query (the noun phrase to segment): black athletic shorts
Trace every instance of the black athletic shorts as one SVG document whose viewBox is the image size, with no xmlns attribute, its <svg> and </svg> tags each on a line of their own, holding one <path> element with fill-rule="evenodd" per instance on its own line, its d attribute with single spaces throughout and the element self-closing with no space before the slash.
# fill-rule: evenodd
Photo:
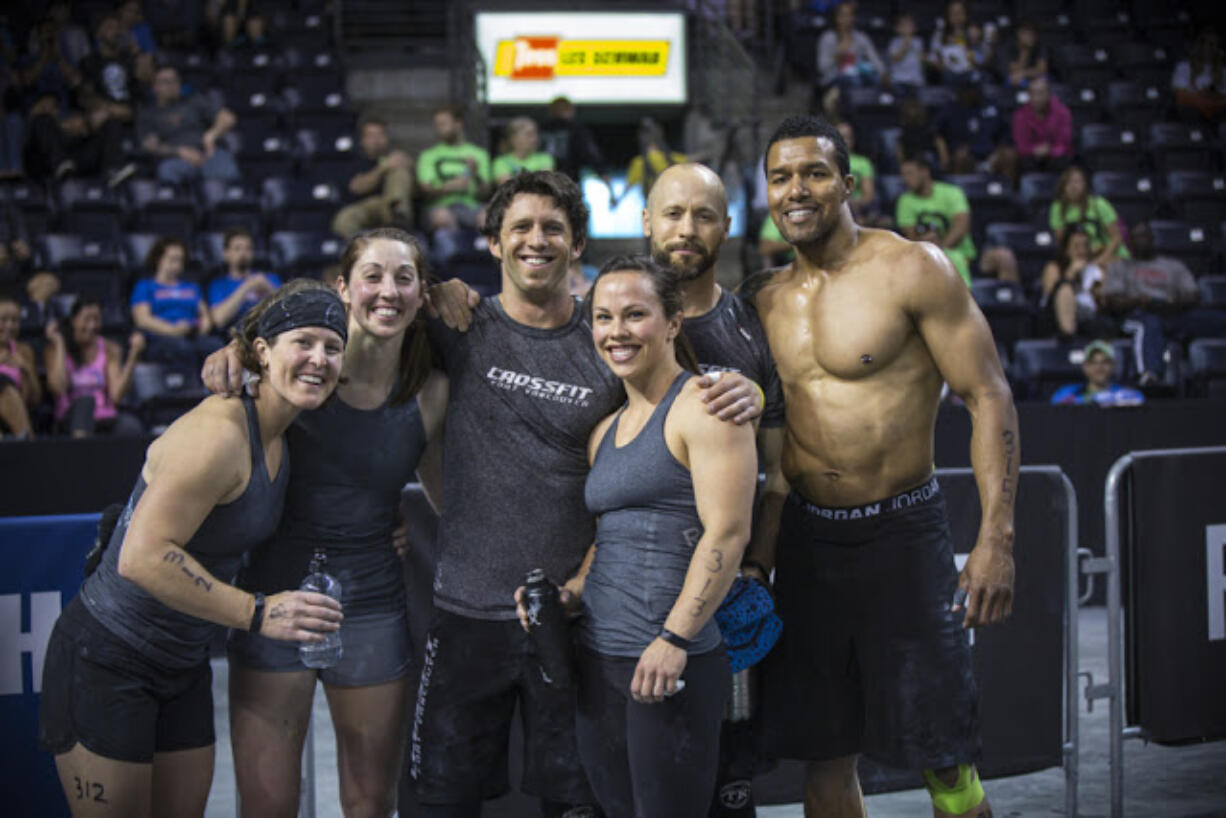
<svg viewBox="0 0 1226 818">
<path fill-rule="evenodd" d="M 426 642 L 408 765 L 421 803 L 450 804 L 495 798 L 508 791 L 508 750 L 511 721 L 518 701 L 524 734 L 522 792 L 567 804 L 590 804 L 595 802 L 581 763 L 575 735 L 576 696 L 574 689 L 559 691 L 544 682 L 527 634 L 516 620 L 479 620 L 436 609 Z"/>
<path fill-rule="evenodd" d="M 940 768 L 974 761 L 979 753 L 977 695 L 962 614 L 950 611 L 957 579 L 944 500 L 935 477 L 923 486 L 877 503 L 851 508 L 821 508 L 792 493 L 785 504 L 778 537 L 776 578 L 777 610 L 784 623 L 781 640 L 762 663 L 762 736 L 765 751 L 777 757 L 820 761 L 862 752 L 887 765 L 907 769 Z"/>
<path fill-rule="evenodd" d="M 152 763 L 155 753 L 195 749 L 215 743 L 211 666 L 207 663 L 186 670 L 162 668 L 107 630 L 76 597 L 65 607 L 50 636 L 44 667 L 40 707 L 39 748 L 59 755 L 72 749 L 78 742 L 90 751 L 105 758 L 138 763 Z"/>
</svg>

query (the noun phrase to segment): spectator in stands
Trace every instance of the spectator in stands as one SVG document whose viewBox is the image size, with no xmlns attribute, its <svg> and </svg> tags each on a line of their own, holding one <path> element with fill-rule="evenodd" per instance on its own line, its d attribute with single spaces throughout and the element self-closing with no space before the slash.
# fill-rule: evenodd
<svg viewBox="0 0 1226 818">
<path fill-rule="evenodd" d="M 1126 258 L 1130 255 L 1123 242 L 1122 231 L 1117 213 L 1111 204 L 1103 197 L 1092 192 L 1087 175 L 1081 167 L 1074 165 L 1066 169 L 1058 180 L 1054 199 L 1049 209 L 1049 224 L 1060 244 L 1064 233 L 1072 225 L 1079 225 L 1089 235 L 1091 252 L 1098 266 L 1105 268 L 1116 258 Z"/>
<path fill-rule="evenodd" d="M 242 28 L 230 43 L 228 47 L 233 50 L 255 50 L 267 48 L 270 43 L 267 33 L 267 25 L 265 17 L 257 11 L 252 11 L 243 21 Z"/>
<path fill-rule="evenodd" d="M 223 255 L 226 271 L 211 282 L 208 289 L 208 300 L 211 317 L 216 331 L 222 334 L 267 294 L 274 292 L 282 286 L 282 280 L 273 272 L 252 272 L 254 245 L 253 235 L 246 227 L 236 226 L 228 229 L 224 234 Z"/>
<path fill-rule="evenodd" d="M 1137 390 L 1114 383 L 1116 356 L 1112 346 L 1101 340 L 1095 340 L 1085 347 L 1082 369 L 1087 381 L 1083 384 L 1072 384 L 1061 387 L 1051 396 L 1052 405 L 1094 405 L 1106 407 L 1114 406 L 1137 405 L 1144 403 L 1146 397 Z"/>
<path fill-rule="evenodd" d="M 930 41 L 929 50 L 929 62 L 941 75 L 944 83 L 982 69 L 991 63 L 996 28 L 990 24 L 982 26 L 970 22 L 966 4 L 963 0 L 950 0 L 943 18 L 938 20 Z"/>
<path fill-rule="evenodd" d="M 75 110 L 62 117 L 54 96 L 47 94 L 38 99 L 29 111 L 24 161 L 27 175 L 36 180 L 54 179 L 58 180 L 71 176 L 104 175 L 109 187 L 116 187 L 136 172 L 136 164 L 127 161 L 123 146 L 124 123 L 104 109 L 97 109 L 90 115 Z"/>
<path fill-rule="evenodd" d="M 97 300 L 82 296 L 75 301 L 68 318 L 62 323 L 48 323 L 46 334 L 48 342 L 44 349 L 48 388 L 55 399 L 55 419 L 58 431 L 80 438 L 96 434 L 139 435 L 144 427 L 135 416 L 117 408 L 130 387 L 135 366 L 146 344 L 144 335 L 135 331 L 129 336 L 128 351 L 125 357 L 118 343 L 101 337 L 102 306 Z"/>
<path fill-rule="evenodd" d="M 61 314 L 54 299 L 60 293 L 61 283 L 58 277 L 50 271 L 38 270 L 27 279 L 25 284 L 26 300 L 22 306 L 27 321 L 33 326 L 44 326 L 51 321 L 58 320 Z"/>
<path fill-rule="evenodd" d="M 1140 382 L 1143 386 L 1157 383 L 1163 371 L 1163 354 L 1168 336 L 1181 341 L 1198 337 L 1226 337 L 1226 310 L 1198 307 L 1200 293 L 1194 276 L 1182 262 L 1174 258 L 1157 255 L 1152 230 L 1147 222 L 1139 222 L 1130 231 L 1131 259 L 1115 259 L 1106 271 L 1103 293 L 1108 308 L 1123 320 L 1123 329 L 1133 337 L 1137 355 Z"/>
<path fill-rule="evenodd" d="M 922 40 L 916 33 L 914 17 L 909 12 L 903 12 L 895 19 L 895 35 L 888 44 L 887 52 L 889 61 L 888 72 L 891 88 L 897 93 L 904 95 L 913 95 L 917 89 L 925 85 L 924 66 L 924 49 Z"/>
<path fill-rule="evenodd" d="M 627 170 L 626 181 L 627 188 L 640 184 L 645 200 L 660 173 L 670 166 L 688 161 L 688 157 L 682 153 L 671 150 L 668 146 L 664 130 L 655 120 L 649 117 L 645 117 L 640 120 L 638 131 L 639 154 L 631 159 Z"/>
<path fill-rule="evenodd" d="M 848 146 L 850 171 L 854 179 L 854 186 L 850 204 L 857 223 L 866 226 L 887 226 L 891 223 L 889 217 L 883 213 L 882 204 L 878 199 L 876 193 L 875 169 L 871 160 L 866 156 L 856 152 L 856 136 L 854 127 L 849 121 L 842 121 L 836 126 Z"/>
<path fill-rule="evenodd" d="M 0 17 L 0 179 L 20 177 L 22 168 L 22 154 L 24 142 L 24 123 L 20 84 L 17 69 L 18 57 L 6 22 Z"/>
<path fill-rule="evenodd" d="M 358 126 L 359 144 L 363 156 L 371 165 L 354 175 L 348 182 L 348 193 L 361 198 L 338 211 L 332 222 L 332 231 L 346 240 L 362 231 L 381 226 L 399 225 L 408 226 L 412 221 L 412 160 L 408 154 L 391 146 L 387 123 L 378 117 L 367 115 L 361 119 Z"/>
<path fill-rule="evenodd" d="M 1031 81 L 1048 75 L 1048 51 L 1038 40 L 1038 28 L 1032 20 L 1024 20 L 1016 27 L 1014 40 L 1003 47 L 998 53 L 996 72 L 1011 89 L 1026 89 Z"/>
<path fill-rule="evenodd" d="M 186 245 L 178 238 L 162 237 L 152 246 L 146 261 L 146 268 L 151 277 L 141 279 L 134 287 L 130 302 L 133 326 L 145 332 L 148 342 L 148 357 L 150 361 L 164 362 L 184 371 L 197 372 L 203 358 L 223 345 L 211 334 L 213 327 L 210 313 L 198 283 L 180 280 L 186 264 Z"/>
<path fill-rule="evenodd" d="M 145 54 L 153 54 L 158 50 L 152 27 L 145 21 L 140 0 L 124 0 L 117 5 L 116 9 L 122 29 L 127 32 L 138 51 Z"/>
<path fill-rule="evenodd" d="M 95 28 L 95 51 L 82 59 L 79 65 L 82 81 L 78 91 L 78 105 L 93 117 L 105 112 L 110 117 L 125 122 L 133 121 L 137 104 L 144 100 L 143 88 L 153 75 L 152 55 L 139 52 L 133 39 L 115 14 L 105 14 L 99 19 Z"/>
<path fill-rule="evenodd" d="M 48 7 L 47 19 L 54 27 L 58 49 L 65 55 L 72 65 L 78 65 L 91 51 L 90 37 L 84 28 L 73 21 L 71 3 L 66 0 L 57 0 Z"/>
<path fill-rule="evenodd" d="M 1040 323 L 1038 331 L 1039 336 L 1080 337 L 1115 337 L 1117 328 L 1115 322 L 1105 315 L 1099 315 L 1098 306 L 1102 296 L 1103 271 L 1093 257 L 1089 235 L 1081 225 L 1072 225 L 1061 237 L 1058 256 L 1046 264 L 1041 274 Z"/>
<path fill-rule="evenodd" d="M 434 112 L 433 123 L 439 142 L 421 153 L 417 166 L 417 179 L 427 206 L 427 220 L 435 247 L 435 256 L 444 261 L 460 249 L 460 228 L 480 230 L 483 222 L 483 203 L 490 189 L 490 158 L 487 150 L 465 140 L 463 115 L 457 108 L 445 107 Z"/>
<path fill-rule="evenodd" d="M 980 82 L 962 82 L 958 85 L 956 98 L 942 109 L 935 122 L 937 132 L 947 147 L 950 157 L 950 169 L 953 173 L 968 174 L 983 170 L 1008 178 L 1015 185 L 1017 178 L 1017 155 L 1010 142 L 1009 128 L 996 105 L 985 101 Z"/>
<path fill-rule="evenodd" d="M 54 95 L 56 105 L 66 109 L 72 101 L 71 89 L 78 88 L 82 82 L 81 73 L 62 47 L 55 22 L 49 18 L 40 22 L 31 34 L 32 43 L 25 56 L 17 60 L 13 74 L 14 92 L 20 94 L 21 108 L 27 110 L 44 95 Z"/>
<path fill-rule="evenodd" d="M 506 125 L 501 154 L 493 160 L 492 173 L 495 185 L 500 185 L 516 174 L 527 171 L 554 170 L 556 162 L 553 156 L 539 150 L 539 135 L 536 123 L 531 117 L 522 116 L 514 118 Z"/>
<path fill-rule="evenodd" d="M 1020 159 L 1021 172 L 1062 169 L 1070 163 L 1073 153 L 1072 128 L 1072 116 L 1068 107 L 1052 94 L 1047 77 L 1038 77 L 1031 80 L 1028 87 L 1029 101 L 1014 112 L 1012 122 L 1013 141 Z"/>
<path fill-rule="evenodd" d="M 847 0 L 833 10 L 833 25 L 825 31 L 819 39 L 817 52 L 820 90 L 826 110 L 836 110 L 837 106 L 827 96 L 831 91 L 844 92 L 851 87 L 876 86 L 887 80 L 887 70 L 869 37 L 863 32 L 855 28 L 855 2 Z"/>
<path fill-rule="evenodd" d="M 235 126 L 237 118 L 228 108 L 216 106 L 200 93 L 182 99 L 182 87 L 177 69 L 172 66 L 160 66 L 155 73 L 153 85 L 154 102 L 141 108 L 137 122 L 137 134 L 144 152 L 158 159 L 157 175 L 160 181 L 172 184 L 193 182 L 202 178 L 236 182 L 240 177 L 240 171 L 233 155 L 219 143 L 220 138 Z"/>
<path fill-rule="evenodd" d="M 927 109 L 917 98 L 910 98 L 902 101 L 899 109 L 900 135 L 895 147 L 897 163 L 901 166 L 907 156 L 925 155 L 935 158 L 937 164 L 936 168 L 945 171 L 949 164 L 948 148 L 946 142 L 929 121 Z"/>
<path fill-rule="evenodd" d="M 907 157 L 902 166 L 902 176 L 907 189 L 897 200 L 895 219 L 898 228 L 907 239 L 930 241 L 942 249 L 969 287 L 972 276 L 971 265 L 977 254 L 971 235 L 971 211 L 967 200 L 961 189 L 951 184 L 934 180 L 932 158 L 922 155 Z M 1018 281 L 1017 260 L 1008 248 L 997 247 L 987 249 L 979 264 L 980 274 L 1004 281 Z"/>
<path fill-rule="evenodd" d="M 1226 107 L 1226 64 L 1223 59 L 1220 38 L 1217 32 L 1211 29 L 1203 29 L 1196 38 L 1188 58 L 1177 63 L 1171 81 L 1180 117 L 1194 122 L 1203 120 L 1214 121 L 1221 119 Z"/>
<path fill-rule="evenodd" d="M 547 118 L 540 132 L 541 141 L 545 151 L 554 157 L 557 170 L 567 175 L 577 182 L 581 182 L 581 170 L 587 169 L 597 173 L 612 194 L 613 190 L 609 177 L 604 172 L 604 158 L 592 132 L 576 118 L 576 108 L 567 97 L 557 97 L 548 105 Z"/>
<path fill-rule="evenodd" d="M 28 236 L 21 210 L 11 202 L 0 202 L 0 287 L 11 289 L 14 284 L 24 281 L 32 270 L 32 255 L 28 240 Z"/>
<path fill-rule="evenodd" d="M 8 295 L 0 294 L 0 420 L 8 434 L 21 438 L 29 437 L 31 433 L 29 410 L 38 405 L 42 397 L 33 351 L 28 345 L 17 341 L 21 323 L 21 311 L 16 299 Z"/>
<path fill-rule="evenodd" d="M 228 48 L 239 35 L 251 5 L 247 0 L 205 0 L 204 10 L 208 36 L 215 48 Z"/>
</svg>

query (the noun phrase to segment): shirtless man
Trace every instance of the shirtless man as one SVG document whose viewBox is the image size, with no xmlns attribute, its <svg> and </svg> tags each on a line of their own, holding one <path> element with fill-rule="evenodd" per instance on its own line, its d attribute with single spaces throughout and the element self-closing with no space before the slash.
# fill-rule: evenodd
<svg viewBox="0 0 1226 818">
<path fill-rule="evenodd" d="M 754 540 L 748 560 L 775 568 L 778 607 L 785 624 L 781 641 L 763 665 L 764 742 L 777 756 L 807 759 L 805 815 L 837 818 L 865 815 L 855 763 L 862 751 L 892 766 L 923 770 L 937 815 L 991 816 L 972 763 L 979 750 L 976 695 L 965 628 L 1001 622 L 1011 611 L 1013 576 L 1013 512 L 1020 457 L 1016 414 L 988 326 L 953 267 L 937 247 L 855 224 L 848 204 L 853 187 L 846 145 L 834 126 L 812 117 L 789 117 L 768 143 L 766 162 L 770 214 L 798 255 L 791 265 L 754 280 L 751 289 L 777 364 L 787 407 L 782 469 L 793 490 L 784 505 L 776 549 Z M 933 474 L 933 429 L 943 381 L 964 400 L 973 418 L 971 453 L 982 506 L 982 523 L 975 546 L 960 576 L 955 571 L 943 498 Z"/>
</svg>

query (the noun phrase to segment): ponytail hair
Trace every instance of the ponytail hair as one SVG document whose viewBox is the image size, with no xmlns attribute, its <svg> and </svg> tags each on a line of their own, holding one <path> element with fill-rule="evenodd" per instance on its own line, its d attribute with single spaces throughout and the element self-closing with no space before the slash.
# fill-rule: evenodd
<svg viewBox="0 0 1226 818">
<path fill-rule="evenodd" d="M 641 274 L 649 281 L 666 317 L 670 318 L 683 313 L 683 301 L 680 280 L 669 271 L 645 255 L 619 255 L 608 260 L 600 269 L 584 301 L 583 309 L 588 322 L 592 321 L 593 297 L 600 279 L 608 274 L 618 272 L 635 272 Z M 674 342 L 674 349 L 677 362 L 685 369 L 697 375 L 701 373 L 696 354 L 683 330 L 679 330 Z"/>
</svg>

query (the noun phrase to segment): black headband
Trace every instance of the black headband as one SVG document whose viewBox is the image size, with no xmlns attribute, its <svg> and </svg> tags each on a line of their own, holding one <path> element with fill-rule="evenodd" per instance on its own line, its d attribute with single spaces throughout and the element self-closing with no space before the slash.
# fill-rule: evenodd
<svg viewBox="0 0 1226 818">
<path fill-rule="evenodd" d="M 340 335 L 343 340 L 347 340 L 347 320 L 344 304 L 335 292 L 324 289 L 310 289 L 297 292 L 271 305 L 260 317 L 257 328 L 257 336 L 270 340 L 283 332 L 304 327 L 319 327 L 331 330 Z"/>
</svg>

